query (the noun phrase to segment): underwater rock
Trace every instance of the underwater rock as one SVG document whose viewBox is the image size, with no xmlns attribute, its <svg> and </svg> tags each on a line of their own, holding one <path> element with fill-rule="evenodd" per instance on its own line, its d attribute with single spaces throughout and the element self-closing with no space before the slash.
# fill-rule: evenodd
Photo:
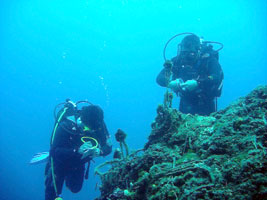
<svg viewBox="0 0 267 200">
<path fill-rule="evenodd" d="M 117 159 L 116 162 L 107 162 L 111 165 L 111 169 L 104 173 L 100 173 L 102 184 L 100 188 L 101 196 L 95 200 L 125 200 L 129 199 L 134 200 L 161 200 L 166 199 L 170 200 L 201 199 L 227 199 L 231 200 L 238 199 L 267 199 L 267 86 L 262 86 L 255 89 L 248 95 L 239 99 L 226 108 L 207 117 L 187 114 L 183 114 L 175 109 L 160 105 L 157 110 L 157 117 L 151 126 L 152 130 L 148 140 L 143 150 L 130 153 L 128 157 L 124 159 Z"/>
</svg>

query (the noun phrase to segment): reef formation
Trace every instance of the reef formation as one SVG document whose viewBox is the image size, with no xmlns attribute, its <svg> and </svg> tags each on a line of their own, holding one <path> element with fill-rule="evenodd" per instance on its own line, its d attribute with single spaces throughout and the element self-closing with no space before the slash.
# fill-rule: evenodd
<svg viewBox="0 0 267 200">
<path fill-rule="evenodd" d="M 158 106 L 156 119 L 151 126 L 152 130 L 147 142 L 143 149 L 131 152 L 127 157 L 119 158 L 107 162 L 100 166 L 110 165 L 110 169 L 105 172 L 100 172 L 100 168 L 96 168 L 96 173 L 101 176 L 102 185 L 100 186 L 101 196 L 95 200 L 161 200 L 166 199 L 170 200 L 199 199 L 236 199 L 267 199 L 267 86 L 260 86 L 254 90 L 248 95 L 239 99 L 226 108 L 208 116 L 203 116 L 184 114 L 170 107 L 166 103 Z"/>
</svg>

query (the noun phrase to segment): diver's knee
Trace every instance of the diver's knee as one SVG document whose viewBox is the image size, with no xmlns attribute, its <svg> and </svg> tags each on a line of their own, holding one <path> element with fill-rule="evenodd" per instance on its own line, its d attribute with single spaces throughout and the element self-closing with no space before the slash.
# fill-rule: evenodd
<svg viewBox="0 0 267 200">
<path fill-rule="evenodd" d="M 70 189 L 72 193 L 77 193 L 81 190 L 82 186 L 76 186 L 71 188 Z"/>
<path fill-rule="evenodd" d="M 66 184 L 66 185 L 72 193 L 78 193 L 82 188 L 82 184 L 74 184 L 76 185 L 73 184 L 69 185 L 71 184 Z"/>
</svg>

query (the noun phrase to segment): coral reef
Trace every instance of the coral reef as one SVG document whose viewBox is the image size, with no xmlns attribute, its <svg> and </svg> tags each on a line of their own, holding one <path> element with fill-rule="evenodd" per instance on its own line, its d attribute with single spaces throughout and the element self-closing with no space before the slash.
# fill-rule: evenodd
<svg viewBox="0 0 267 200">
<path fill-rule="evenodd" d="M 242 199 L 266 199 L 267 193 L 267 86 L 261 86 L 252 91 L 249 95 L 238 100 L 226 108 L 207 117 L 195 115 L 185 115 L 176 110 L 166 106 L 159 105 L 157 109 L 157 117 L 151 126 L 152 130 L 147 143 L 142 151 L 133 152 L 123 159 L 116 159 L 107 163 L 111 165 L 111 169 L 104 173 L 99 173 L 102 183 L 100 188 L 101 196 L 96 200 L 161 200 L 166 199 L 170 200 L 199 199 L 227 199 L 231 200 Z"/>
</svg>

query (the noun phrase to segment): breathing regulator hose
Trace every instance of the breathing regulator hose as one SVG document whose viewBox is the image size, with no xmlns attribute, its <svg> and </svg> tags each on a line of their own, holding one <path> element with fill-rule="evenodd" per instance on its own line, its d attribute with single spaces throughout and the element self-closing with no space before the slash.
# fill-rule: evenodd
<svg viewBox="0 0 267 200">
<path fill-rule="evenodd" d="M 167 60 L 166 57 L 166 49 L 169 43 L 175 38 L 179 36 L 188 34 L 191 35 L 196 35 L 194 33 L 188 32 L 183 32 L 185 33 L 180 33 L 173 36 L 167 41 L 164 47 L 163 52 L 163 57 L 165 61 Z"/>
<path fill-rule="evenodd" d="M 215 51 L 218 52 L 224 48 L 224 45 L 222 43 L 213 41 L 204 41 L 201 43 L 205 45 L 210 44 L 216 44 L 221 46 L 217 49 L 213 51 Z"/>
<path fill-rule="evenodd" d="M 165 62 L 167 61 L 166 54 L 166 49 L 169 43 L 175 38 L 182 35 L 193 35 L 197 36 L 196 34 L 189 32 L 182 32 L 184 33 L 180 33 L 173 36 L 167 41 L 164 47 L 163 52 L 163 57 Z M 224 46 L 223 44 L 219 42 L 209 41 L 201 41 L 201 45 L 214 44 L 220 45 L 220 47 L 218 48 L 219 49 L 213 50 L 217 52 L 221 50 L 221 48 L 222 50 Z"/>
<path fill-rule="evenodd" d="M 54 141 L 55 134 L 58 127 L 59 122 L 61 121 L 66 112 L 68 108 L 69 107 L 65 107 L 63 111 L 57 120 L 53 131 L 51 139 L 51 145 L 50 143 L 51 147 Z M 54 165 L 53 156 L 50 156 L 51 162 L 51 168 L 53 183 L 54 188 L 56 195 L 57 197 L 58 195 L 58 193 L 56 183 L 55 176 Z"/>
</svg>

